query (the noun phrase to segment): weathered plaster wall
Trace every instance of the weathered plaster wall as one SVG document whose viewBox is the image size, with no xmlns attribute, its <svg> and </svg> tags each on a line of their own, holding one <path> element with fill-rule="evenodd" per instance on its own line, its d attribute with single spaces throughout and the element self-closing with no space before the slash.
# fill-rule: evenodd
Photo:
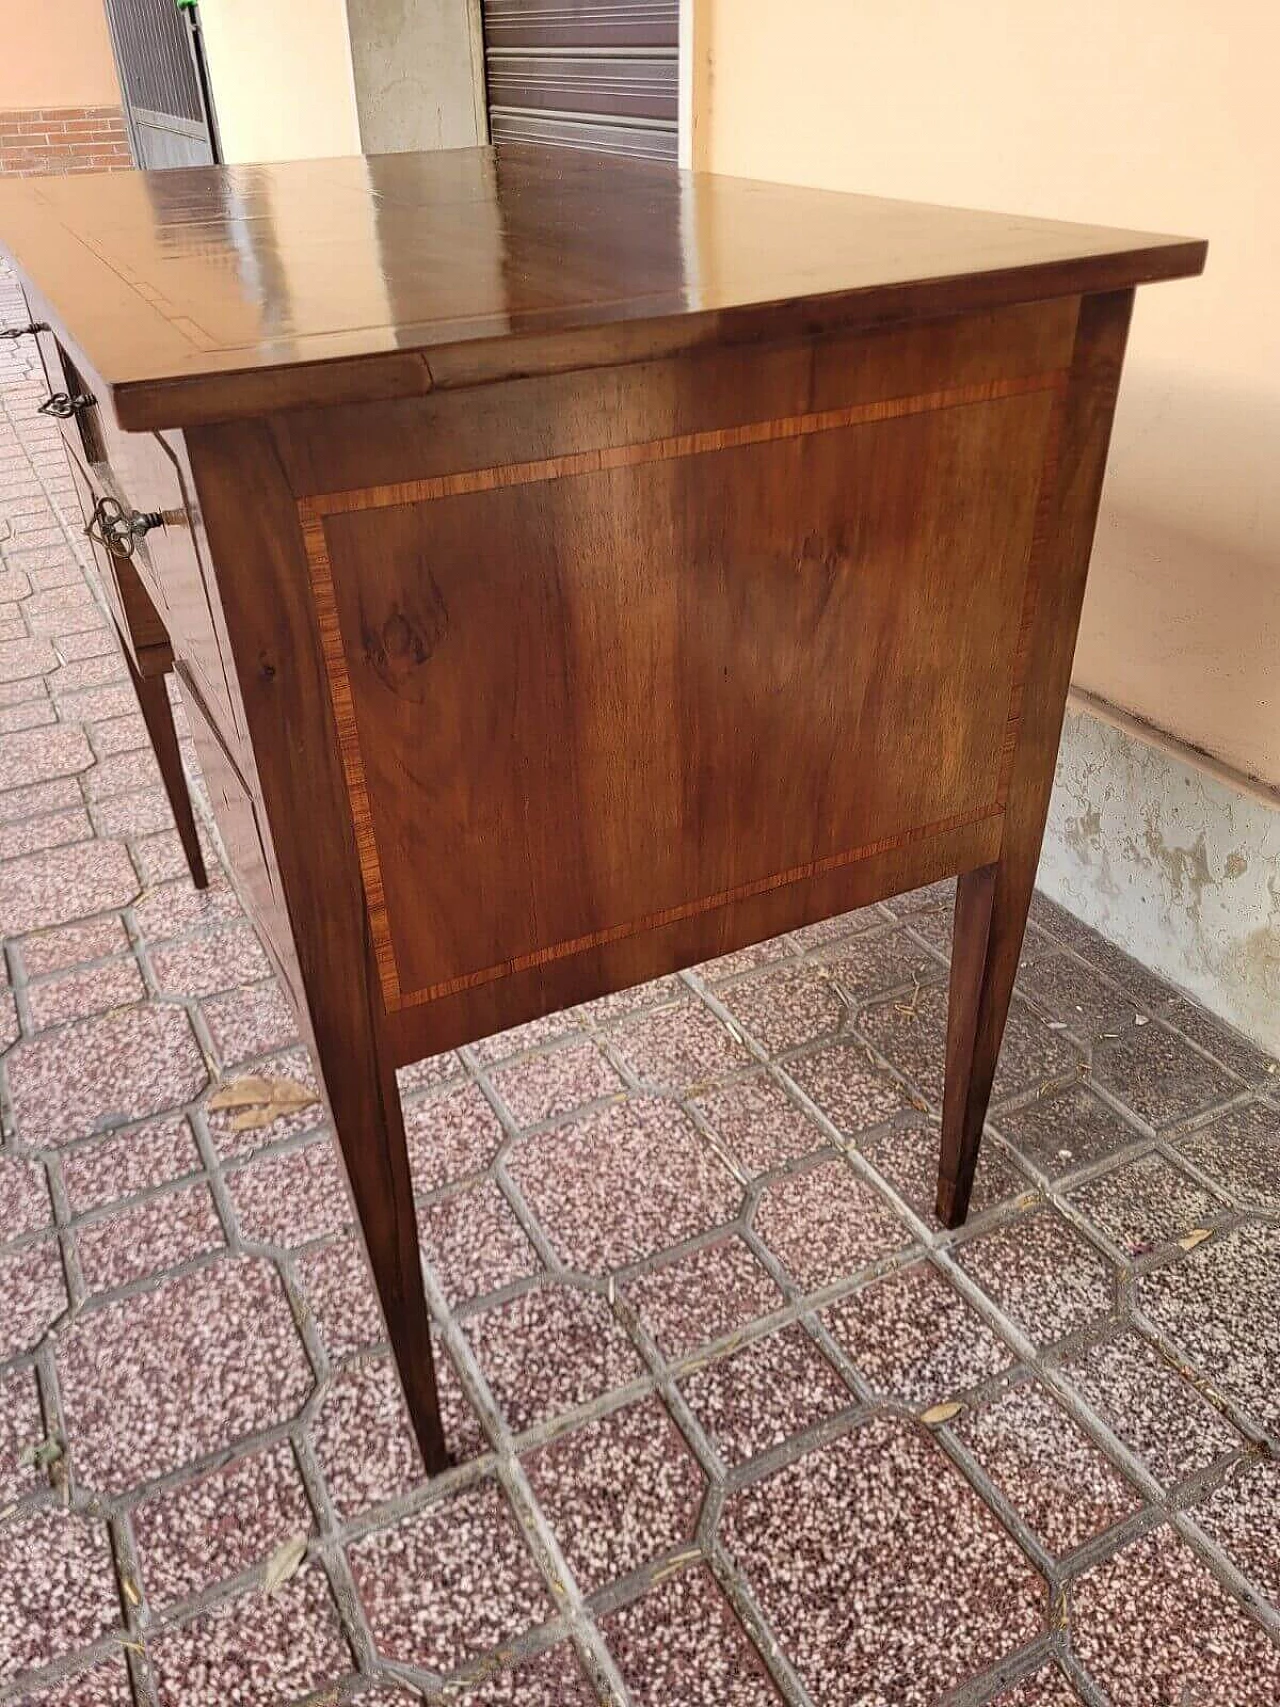
<svg viewBox="0 0 1280 1707">
<path fill-rule="evenodd" d="M 487 140 L 487 122 L 482 85 L 483 53 L 479 0 L 350 0 L 346 0 L 362 149 L 367 153 L 474 146 Z"/>
<path fill-rule="evenodd" d="M 1271 1051 L 1280 1043 L 1280 798 L 1253 787 L 1102 710 L 1073 699 L 1065 724 L 1038 883 L 1052 898 Z"/>
</svg>

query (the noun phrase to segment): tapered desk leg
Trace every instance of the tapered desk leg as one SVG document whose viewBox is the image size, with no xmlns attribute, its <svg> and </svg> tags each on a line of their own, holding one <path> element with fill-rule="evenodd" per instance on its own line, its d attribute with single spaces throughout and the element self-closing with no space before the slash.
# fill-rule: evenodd
<svg viewBox="0 0 1280 1707">
<path fill-rule="evenodd" d="M 1017 971 L 1034 881 L 1039 842 L 1032 849 L 959 877 L 951 971 L 940 1170 L 937 1199 L 937 1216 L 946 1228 L 961 1225 L 967 1216 L 982 1133 Z"/>
<path fill-rule="evenodd" d="M 157 761 L 193 883 L 197 889 L 207 888 L 209 882 L 202 854 L 189 790 L 184 770 L 164 674 L 141 675 L 125 648 L 125 656 L 155 757 Z"/>
</svg>

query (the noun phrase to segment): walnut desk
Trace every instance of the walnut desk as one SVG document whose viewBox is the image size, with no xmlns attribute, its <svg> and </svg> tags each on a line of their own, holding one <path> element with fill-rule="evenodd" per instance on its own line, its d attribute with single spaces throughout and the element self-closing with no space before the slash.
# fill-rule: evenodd
<svg viewBox="0 0 1280 1707">
<path fill-rule="evenodd" d="M 125 638 L 179 672 L 219 827 L 239 887 L 314 1047 L 401 1376 L 428 1467 L 444 1461 L 396 1065 L 941 877 L 959 873 L 939 1185 L 942 1220 L 963 1220 L 1037 865 L 1134 286 L 1200 271 L 1203 243 L 680 173 L 664 166 L 510 146 L 442 153 L 0 183 L 0 237 L 19 268 L 106 588 Z"/>
</svg>

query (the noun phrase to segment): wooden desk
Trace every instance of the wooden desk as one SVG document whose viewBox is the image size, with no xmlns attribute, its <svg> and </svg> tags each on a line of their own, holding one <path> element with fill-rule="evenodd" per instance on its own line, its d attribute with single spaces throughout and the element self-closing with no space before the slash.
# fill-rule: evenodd
<svg viewBox="0 0 1280 1707">
<path fill-rule="evenodd" d="M 172 650 L 235 878 L 313 1045 L 425 1462 L 444 1463 L 396 1065 L 956 872 L 959 876 L 938 1200 L 946 1224 L 963 1220 L 1016 967 L 1047 808 L 1133 287 L 1199 271 L 1202 243 L 823 193 L 509 146 L 492 150 L 0 183 L 0 234 L 24 278 L 43 353 L 86 506 L 124 505 L 99 562 L 127 642 Z"/>
</svg>

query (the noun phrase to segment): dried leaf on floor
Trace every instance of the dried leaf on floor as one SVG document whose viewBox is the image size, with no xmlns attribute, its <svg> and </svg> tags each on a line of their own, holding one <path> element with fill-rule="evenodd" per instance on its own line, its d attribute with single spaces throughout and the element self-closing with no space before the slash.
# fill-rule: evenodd
<svg viewBox="0 0 1280 1707">
<path fill-rule="evenodd" d="M 960 1402 L 946 1402 L 936 1405 L 923 1413 L 920 1420 L 928 1426 L 939 1426 L 957 1416 L 964 1408 Z"/>
<path fill-rule="evenodd" d="M 277 1547 L 269 1559 L 265 1568 L 263 1582 L 263 1593 L 268 1596 L 273 1594 L 296 1574 L 306 1555 L 308 1540 L 306 1534 L 296 1534 Z"/>
<path fill-rule="evenodd" d="M 319 1098 L 313 1090 L 293 1079 L 246 1076 L 222 1086 L 209 1097 L 209 1110 L 237 1110 L 231 1124 L 235 1132 L 263 1129 L 282 1116 L 318 1103 Z"/>
<path fill-rule="evenodd" d="M 1212 1236 L 1212 1229 L 1196 1228 L 1178 1240 L 1178 1244 L 1186 1251 L 1192 1250 Z"/>
</svg>

